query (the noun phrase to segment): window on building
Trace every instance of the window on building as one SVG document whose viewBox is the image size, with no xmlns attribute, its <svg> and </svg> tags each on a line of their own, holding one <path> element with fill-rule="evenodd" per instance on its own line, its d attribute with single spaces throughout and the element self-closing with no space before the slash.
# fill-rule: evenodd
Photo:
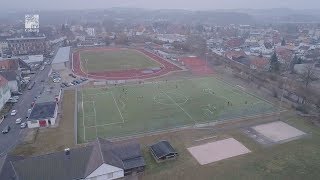
<svg viewBox="0 0 320 180">
<path fill-rule="evenodd" d="M 113 173 L 108 173 L 107 176 L 107 178 L 113 178 Z"/>
</svg>

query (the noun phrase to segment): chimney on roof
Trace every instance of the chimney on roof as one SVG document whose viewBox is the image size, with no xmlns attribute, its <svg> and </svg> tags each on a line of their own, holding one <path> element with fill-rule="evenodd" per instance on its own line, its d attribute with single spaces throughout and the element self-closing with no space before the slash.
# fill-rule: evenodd
<svg viewBox="0 0 320 180">
<path fill-rule="evenodd" d="M 65 155 L 68 156 L 70 155 L 70 148 L 66 148 L 65 150 L 64 148 Z"/>
</svg>

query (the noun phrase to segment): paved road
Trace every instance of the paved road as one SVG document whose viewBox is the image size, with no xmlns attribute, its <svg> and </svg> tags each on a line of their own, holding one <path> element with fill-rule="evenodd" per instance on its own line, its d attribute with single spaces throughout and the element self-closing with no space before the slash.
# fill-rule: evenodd
<svg viewBox="0 0 320 180">
<path fill-rule="evenodd" d="M 0 130 L 2 131 L 3 130 L 5 126 L 9 125 L 11 128 L 10 132 L 6 134 L 0 134 L 0 156 L 9 151 L 19 142 L 21 132 L 28 130 L 26 129 L 20 129 L 20 125 L 15 125 L 15 120 L 18 118 L 22 118 L 22 122 L 26 122 L 26 118 L 28 109 L 31 108 L 31 104 L 34 100 L 35 97 L 40 95 L 40 92 L 43 88 L 43 82 L 41 82 L 41 80 L 45 80 L 48 78 L 48 74 L 50 70 L 51 66 L 47 65 L 45 69 L 42 71 L 38 72 L 32 82 L 36 82 L 35 83 L 34 87 L 30 90 L 26 89 L 24 93 L 20 97 L 18 102 L 14 104 L 13 109 L 17 110 L 17 114 L 15 116 L 11 116 L 10 113 L 8 115 L 0 125 Z"/>
<path fill-rule="evenodd" d="M 30 83 L 35 82 L 35 83 L 34 87 L 30 90 L 26 89 L 20 97 L 18 102 L 14 104 L 13 109 L 17 110 L 17 114 L 15 116 L 11 116 L 10 113 L 8 115 L 0 125 L 0 157 L 4 155 L 10 151 L 18 144 L 20 140 L 22 135 L 21 134 L 22 131 L 26 131 L 29 129 L 20 129 L 20 125 L 15 124 L 15 120 L 18 118 L 22 118 L 22 122 L 26 122 L 26 118 L 28 109 L 31 108 L 31 104 L 36 96 L 39 96 L 44 84 L 41 80 L 45 80 L 48 78 L 48 74 L 51 69 L 51 63 L 50 65 L 46 65 L 44 70 L 38 72 L 34 77 Z M 10 132 L 6 134 L 2 134 L 1 131 L 5 128 L 3 127 L 7 126 L 8 124 L 11 128 Z M 60 46 L 57 46 L 53 49 L 55 49 L 55 54 Z"/>
</svg>

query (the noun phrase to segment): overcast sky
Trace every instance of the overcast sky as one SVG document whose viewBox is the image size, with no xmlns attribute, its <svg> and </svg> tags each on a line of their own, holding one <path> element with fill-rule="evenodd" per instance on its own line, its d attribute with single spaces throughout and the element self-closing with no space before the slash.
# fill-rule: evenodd
<svg viewBox="0 0 320 180">
<path fill-rule="evenodd" d="M 29 9 L 27 10 L 36 9 L 85 9 L 100 8 L 123 7 L 131 7 L 159 9 L 183 9 L 202 10 L 225 9 L 250 8 L 254 9 L 277 8 L 307 9 L 315 9 L 320 8 L 320 0 L 1 0 L 0 7 L 2 9 Z"/>
</svg>

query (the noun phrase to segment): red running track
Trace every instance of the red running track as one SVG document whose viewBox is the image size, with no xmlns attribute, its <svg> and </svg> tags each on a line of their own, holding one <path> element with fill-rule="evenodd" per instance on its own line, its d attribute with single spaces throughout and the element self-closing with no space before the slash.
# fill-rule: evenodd
<svg viewBox="0 0 320 180">
<path fill-rule="evenodd" d="M 187 67 L 192 70 L 191 71 L 191 72 L 196 75 L 207 75 L 212 74 L 214 73 L 213 69 L 206 64 L 205 60 L 202 59 L 197 57 L 184 57 L 186 58 L 181 58 L 180 61 L 182 61 L 185 65 Z"/>
<path fill-rule="evenodd" d="M 118 48 L 96 48 L 92 49 L 82 49 L 77 51 L 73 53 L 72 68 L 74 73 L 79 76 L 92 78 L 93 79 L 115 80 L 141 79 L 151 78 L 164 75 L 170 72 L 175 71 L 182 70 L 182 69 L 175 65 L 169 62 L 154 54 L 143 49 L 136 49 L 140 52 L 158 62 L 162 65 L 161 69 L 156 71 L 153 71 L 153 73 L 147 74 L 143 73 L 143 71 L 148 69 L 132 69 L 117 71 L 109 71 L 101 72 L 87 73 L 83 71 L 82 71 L 81 67 L 80 52 L 85 50 L 86 51 L 100 51 L 117 50 L 121 50 Z"/>
</svg>

